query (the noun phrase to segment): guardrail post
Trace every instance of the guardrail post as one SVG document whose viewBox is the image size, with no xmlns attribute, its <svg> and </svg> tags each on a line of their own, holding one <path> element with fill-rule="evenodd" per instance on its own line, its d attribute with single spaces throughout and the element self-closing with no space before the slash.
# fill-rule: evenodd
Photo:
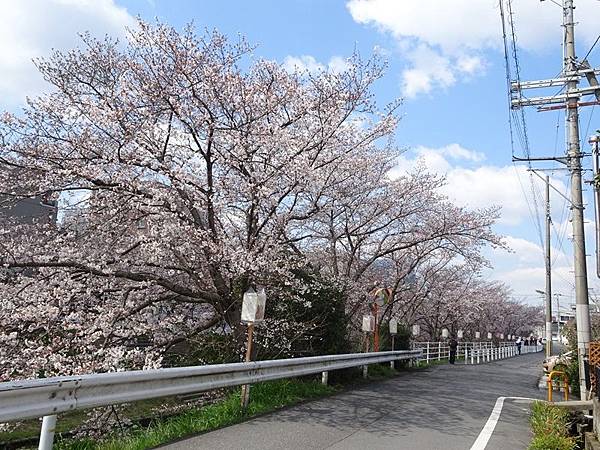
<svg viewBox="0 0 600 450">
<path fill-rule="evenodd" d="M 438 342 L 438 353 L 437 351 L 438 355 L 437 355 L 438 357 L 438 361 L 441 360 L 441 342 L 442 341 Z"/>
<path fill-rule="evenodd" d="M 429 342 L 427 342 L 426 345 L 427 352 L 426 359 L 426 363 L 429 364 L 430 358 L 430 349 Z"/>
<path fill-rule="evenodd" d="M 367 379 L 368 377 L 368 365 L 364 365 L 362 368 L 362 374 L 364 379 Z"/>
<path fill-rule="evenodd" d="M 38 449 L 39 450 L 52 450 L 56 424 L 57 419 L 57 415 L 51 415 L 49 416 L 44 416 L 43 418 Z"/>
<path fill-rule="evenodd" d="M 327 371 L 323 371 L 322 373 L 321 382 L 323 385 L 327 385 L 328 383 L 328 373 Z"/>
<path fill-rule="evenodd" d="M 464 355 L 464 364 L 468 364 L 468 347 L 465 346 Z"/>
</svg>

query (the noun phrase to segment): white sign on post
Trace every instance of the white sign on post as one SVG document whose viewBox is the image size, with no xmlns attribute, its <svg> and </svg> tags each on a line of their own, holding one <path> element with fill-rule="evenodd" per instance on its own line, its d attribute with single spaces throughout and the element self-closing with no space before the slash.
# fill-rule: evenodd
<svg viewBox="0 0 600 450">
<path fill-rule="evenodd" d="M 363 316 L 362 327 L 362 331 L 365 332 L 370 333 L 368 332 L 373 332 L 375 328 L 375 320 L 374 316 L 370 315 L 365 315 Z"/>
<path fill-rule="evenodd" d="M 397 334 L 397 332 L 398 324 L 396 319 L 390 319 L 389 324 L 389 331 L 391 335 L 393 335 Z"/>
<path fill-rule="evenodd" d="M 264 288 L 260 288 L 258 293 L 251 288 L 243 294 L 241 321 L 244 323 L 252 324 L 262 322 L 264 318 L 266 302 L 266 295 Z"/>
</svg>

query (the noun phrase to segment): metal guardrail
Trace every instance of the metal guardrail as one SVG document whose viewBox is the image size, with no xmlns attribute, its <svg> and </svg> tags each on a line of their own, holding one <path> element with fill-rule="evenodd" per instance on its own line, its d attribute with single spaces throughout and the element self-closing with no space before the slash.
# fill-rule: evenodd
<svg viewBox="0 0 600 450">
<path fill-rule="evenodd" d="M 0 422 L 4 422 L 55 415 L 62 412 L 112 405 L 122 403 L 204 391 L 271 380 L 280 379 L 398 360 L 408 360 L 420 358 L 422 354 L 419 350 L 333 355 L 288 359 L 163 369 L 68 376 L 0 383 Z"/>
</svg>

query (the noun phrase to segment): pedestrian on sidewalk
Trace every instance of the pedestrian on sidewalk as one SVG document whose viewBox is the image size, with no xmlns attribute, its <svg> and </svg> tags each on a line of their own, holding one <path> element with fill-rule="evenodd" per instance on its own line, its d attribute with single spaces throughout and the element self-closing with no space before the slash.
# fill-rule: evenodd
<svg viewBox="0 0 600 450">
<path fill-rule="evenodd" d="M 517 351 L 518 349 L 518 354 L 521 355 L 521 350 L 522 340 L 520 336 L 519 336 L 516 341 Z"/>
<path fill-rule="evenodd" d="M 449 361 L 450 365 L 455 363 L 458 345 L 458 343 L 455 337 L 453 335 L 450 339 L 449 344 L 450 353 L 449 357 Z"/>
</svg>

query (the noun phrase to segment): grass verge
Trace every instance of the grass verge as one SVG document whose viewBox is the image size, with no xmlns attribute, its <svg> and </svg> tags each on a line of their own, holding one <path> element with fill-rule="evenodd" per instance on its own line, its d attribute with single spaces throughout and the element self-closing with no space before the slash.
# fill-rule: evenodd
<svg viewBox="0 0 600 450">
<path fill-rule="evenodd" d="M 125 406 L 122 412 L 124 417 L 133 421 L 134 426 L 126 430 L 124 435 L 115 433 L 98 443 L 92 439 L 77 439 L 70 437 L 70 431 L 78 427 L 86 418 L 85 411 L 77 411 L 61 415 L 57 423 L 56 449 L 65 450 L 88 450 L 145 449 L 186 437 L 241 422 L 255 416 L 306 400 L 326 396 L 338 391 L 366 383 L 396 376 L 400 373 L 386 363 L 369 365 L 369 380 L 363 380 L 361 367 L 331 373 L 334 387 L 324 386 L 316 381 L 289 379 L 257 384 L 252 386 L 249 407 L 244 413 L 240 406 L 240 388 L 233 388 L 220 400 L 209 405 L 190 407 L 183 412 L 167 416 L 158 414 L 152 410 L 162 403 L 176 405 L 175 399 L 161 399 L 137 402 Z M 34 440 L 39 434 L 40 421 L 36 420 L 26 422 L 12 432 L 0 434 L 0 450 L 3 442 L 13 448 L 33 449 Z M 405 370 L 406 363 L 396 362 L 396 369 Z M 26 437 L 28 442 L 20 446 L 15 441 Z M 154 414 L 154 419 L 147 420 Z"/>
<path fill-rule="evenodd" d="M 191 409 L 178 415 L 162 421 L 153 421 L 148 427 L 130 431 L 126 436 L 120 436 L 101 442 L 95 442 L 91 440 L 59 440 L 56 447 L 61 450 L 140 450 L 150 448 L 188 436 L 208 431 L 241 422 L 252 416 L 269 412 L 287 405 L 294 404 L 304 400 L 320 397 L 334 393 L 336 389 L 330 386 L 326 386 L 316 381 L 306 381 L 289 379 L 256 384 L 251 387 L 250 402 L 246 412 L 240 407 L 240 389 L 235 389 L 223 401 L 197 409 Z"/>
<path fill-rule="evenodd" d="M 531 413 L 530 422 L 534 437 L 527 450 L 546 450 L 550 449 L 557 450 L 572 450 L 576 448 L 576 441 L 574 437 L 569 436 L 568 428 L 569 422 L 569 413 L 564 409 L 554 405 L 543 402 L 534 402 L 531 407 Z"/>
</svg>

